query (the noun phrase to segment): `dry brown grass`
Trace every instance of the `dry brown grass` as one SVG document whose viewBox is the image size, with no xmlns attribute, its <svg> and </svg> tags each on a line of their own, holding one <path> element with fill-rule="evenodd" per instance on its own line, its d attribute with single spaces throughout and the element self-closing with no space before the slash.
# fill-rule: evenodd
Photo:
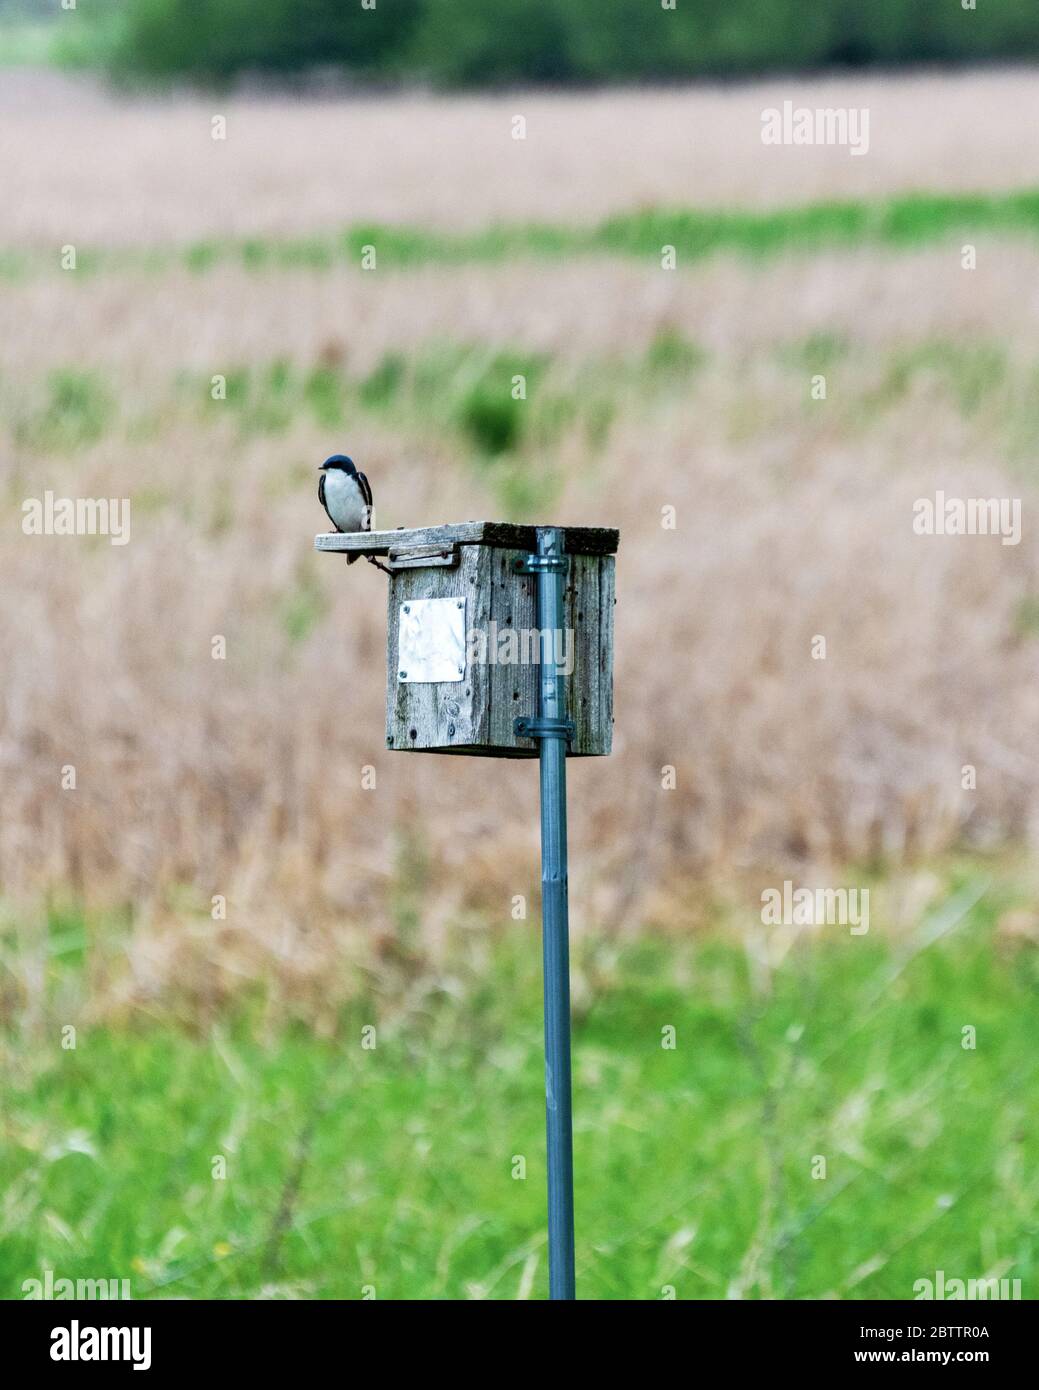
<svg viewBox="0 0 1039 1390">
<path fill-rule="evenodd" d="M 435 956 L 449 924 L 507 919 L 512 894 L 536 892 L 535 780 L 528 765 L 399 757 L 382 748 L 384 580 L 308 550 L 317 514 L 310 466 L 332 443 L 311 426 L 244 443 L 230 430 L 174 425 L 148 445 L 108 442 L 84 453 L 73 470 L 52 459 L 21 467 L 20 480 L 96 496 L 157 489 L 164 500 L 137 514 L 129 547 L 6 535 L 4 790 L 0 874 L 16 902 L 68 889 L 96 905 L 134 903 L 134 998 L 171 990 L 208 1000 L 273 970 L 286 997 L 334 1000 L 344 986 L 327 973 L 359 935 L 398 953 L 413 899 L 422 951 Z M 910 529 L 912 500 L 939 487 L 966 495 L 1022 493 L 991 460 L 988 432 L 967 424 L 946 392 L 923 385 L 852 439 L 842 406 L 805 405 L 804 383 L 765 356 L 713 363 L 687 397 L 620 420 L 600 458 L 577 432 L 560 441 L 557 460 L 572 476 L 556 514 L 559 520 L 620 524 L 616 754 L 574 767 L 571 788 L 575 928 L 631 929 L 644 920 L 683 920 L 690 878 L 707 873 L 757 882 L 882 855 L 899 862 L 963 843 L 1027 838 L 1037 830 L 1039 683 L 1036 641 L 1016 631 L 1017 606 L 1039 579 L 1027 488 L 1025 540 L 1012 549 L 991 538 L 917 539 Z M 495 503 L 449 442 L 366 425 L 360 445 L 388 525 L 491 514 Z M 326 616 L 303 642 L 290 641 L 282 617 L 291 595 L 312 584 L 322 592 Z M 208 902 L 218 892 L 231 902 L 227 925 L 209 922 Z M 960 791 L 960 766 L 979 766 L 978 792 Z M 77 765 L 77 791 L 58 790 L 62 764 Z M 228 636 L 227 662 L 209 657 L 214 633 Z M 660 507 L 677 507 L 678 530 L 660 530 Z M 810 659 L 812 635 L 827 636 L 827 661 Z M 677 767 L 677 791 L 661 790 L 661 768 Z M 377 768 L 377 789 L 361 791 L 363 766 Z"/>
<path fill-rule="evenodd" d="M 168 399 L 177 372 L 209 374 L 282 356 L 306 367 L 330 356 L 361 375 L 392 348 L 409 354 L 457 340 L 553 351 L 576 382 L 599 360 L 636 358 L 663 328 L 677 328 L 712 354 L 701 374 L 648 400 L 622 390 L 606 446 L 593 450 L 582 424 L 562 431 L 547 459 L 567 480 L 552 521 L 619 525 L 616 754 L 571 772 L 574 929 L 633 930 L 648 921 L 689 923 L 691 880 L 763 882 L 879 857 L 903 862 L 958 845 L 1033 841 L 1039 829 L 1039 646 L 1020 612 L 1039 590 L 1034 485 L 1011 464 L 1035 453 L 1036 252 L 988 245 L 975 274 L 961 272 L 954 247 L 903 256 L 875 251 L 749 266 L 724 260 L 674 275 L 619 262 L 428 269 L 408 275 L 185 273 L 33 281 L 4 291 L 0 386 L 13 412 L 0 431 L 8 523 L 3 532 L 0 882 L 30 946 L 18 958 L 34 970 L 46 902 L 71 894 L 99 912 L 130 905 L 129 973 L 114 968 L 102 935 L 89 949 L 98 1006 L 183 996 L 210 1009 L 248 980 L 272 981 L 284 1002 L 316 1017 L 351 988 L 354 953 L 397 964 L 437 956 L 450 930 L 507 920 L 512 894 L 537 892 L 536 780 L 529 764 L 391 756 L 383 747 L 384 579 L 313 553 L 315 464 L 334 446 L 350 448 L 372 475 L 384 526 L 494 515 L 496 496 L 460 438 L 431 425 L 364 415 L 336 439 L 300 417 L 283 435 L 242 438 L 228 419 L 160 407 L 154 434 L 134 436 L 135 417 Z M 77 120 L 37 113 L 36 165 L 15 132 L 5 156 L 29 198 L 4 201 L 0 240 L 175 238 L 219 230 L 287 231 L 371 216 L 422 222 L 593 215 L 640 199 L 769 201 L 907 185 L 1000 186 L 1034 177 L 1017 125 L 1034 94 L 1018 76 L 868 84 L 903 135 L 884 159 L 771 168 L 720 156 L 717 134 L 769 99 L 758 90 L 525 101 L 532 117 L 558 120 L 550 155 L 528 144 L 524 173 L 504 167 L 497 141 L 510 99 L 331 105 L 244 104 L 232 121 L 235 180 L 214 174 L 202 102 L 124 109 L 100 99 Z M 114 386 L 122 410 L 103 440 L 68 455 L 31 448 L 15 436 L 17 410 L 55 366 L 94 367 Z M 894 352 L 932 337 L 970 346 L 1007 338 L 1007 378 L 968 410 L 939 375 L 920 372 L 901 393 L 884 387 Z M 130 545 L 21 535 L 20 501 L 49 487 L 74 495 L 134 497 Z M 951 494 L 1024 497 L 1023 543 L 914 537 L 911 503 L 939 487 Z M 776 353 L 821 332 L 846 340 L 825 404 L 807 400 L 807 373 Z M 295 602 L 318 607 L 318 625 L 295 641 L 285 617 Z M 978 791 L 961 791 L 962 764 L 978 766 Z M 211 895 L 228 897 L 228 921 L 210 920 Z M 212 635 L 227 635 L 227 661 L 211 660 Z M 965 110 L 967 91 L 985 104 L 985 124 Z M 65 763 L 77 766 L 77 790 L 59 789 Z M 663 505 L 677 507 L 678 530 L 660 529 Z M 813 635 L 826 635 L 828 659 L 811 660 Z M 677 768 L 677 790 L 661 790 L 661 768 Z M 360 789 L 365 765 L 377 768 L 376 790 Z M 925 95 L 930 125 L 910 119 Z"/>
<path fill-rule="evenodd" d="M 667 325 L 714 352 L 765 351 L 824 332 L 879 351 L 934 336 L 971 343 L 994 337 L 1019 356 L 1039 352 L 1039 251 L 1010 242 L 983 245 L 976 272 L 961 270 L 959 245 L 902 254 L 870 249 L 752 264 L 722 258 L 677 274 L 615 260 L 444 267 L 371 275 L 341 269 L 323 273 L 294 270 L 263 276 L 229 265 L 201 277 L 181 268 L 162 275 L 107 275 L 68 283 L 68 276 L 48 277 L 5 288 L 0 306 L 0 370 L 9 378 L 35 377 L 58 363 L 93 365 L 118 373 L 121 383 L 163 383 L 181 367 L 207 375 L 245 363 L 283 357 L 307 364 L 330 352 L 352 372 L 368 373 L 388 351 L 461 340 L 549 351 L 574 361 L 643 348 Z"/>
<path fill-rule="evenodd" d="M 423 95 L 326 100 L 172 97 L 165 101 L 117 100 L 88 83 L 35 74 L 5 73 L 0 91 L 0 188 L 0 245 L 79 246 L 187 241 L 213 235 L 286 235 L 372 220 L 449 228 L 478 227 L 497 220 L 586 222 L 638 206 L 770 206 L 827 198 L 875 196 L 914 189 L 997 190 L 1039 183 L 1039 154 L 1026 133 L 1039 126 L 1039 86 L 1030 70 L 1002 73 L 770 81 L 756 84 L 586 95 L 520 93 L 464 98 Z M 852 158 L 845 148 L 769 148 L 761 145 L 761 111 L 787 100 L 810 106 L 867 106 L 872 114 L 869 156 Z M 214 113 L 228 116 L 227 142 L 213 142 L 209 126 Z M 511 139 L 511 119 L 518 112 L 528 119 L 526 142 Z"/>
</svg>

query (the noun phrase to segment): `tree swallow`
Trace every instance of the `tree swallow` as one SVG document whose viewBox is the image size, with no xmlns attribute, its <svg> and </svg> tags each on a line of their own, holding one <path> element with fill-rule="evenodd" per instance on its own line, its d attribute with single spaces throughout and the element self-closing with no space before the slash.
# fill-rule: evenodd
<svg viewBox="0 0 1039 1390">
<path fill-rule="evenodd" d="M 357 470 L 352 460 L 345 455 L 332 455 L 321 465 L 318 492 L 319 499 L 334 527 L 339 533 L 353 533 L 370 531 L 373 506 L 372 490 L 365 475 Z M 372 556 L 365 556 L 369 561 L 387 573 L 391 573 Z M 348 553 L 347 563 L 351 564 L 361 556 Z"/>
</svg>

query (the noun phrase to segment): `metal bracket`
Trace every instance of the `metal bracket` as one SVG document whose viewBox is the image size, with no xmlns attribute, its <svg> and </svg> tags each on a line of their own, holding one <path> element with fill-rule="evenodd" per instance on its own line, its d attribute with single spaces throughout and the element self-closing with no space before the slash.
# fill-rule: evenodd
<svg viewBox="0 0 1039 1390">
<path fill-rule="evenodd" d="M 533 553 L 522 556 L 513 562 L 513 570 L 518 573 L 525 574 L 551 573 L 556 572 L 564 574 L 568 573 L 569 567 L 569 556 L 565 554 L 561 555 L 542 555 Z"/>
<path fill-rule="evenodd" d="M 531 739 L 554 738 L 564 738 L 571 743 L 575 733 L 575 725 L 572 719 L 554 719 L 536 716 L 532 717 L 517 717 L 514 722 L 514 736 Z"/>
</svg>

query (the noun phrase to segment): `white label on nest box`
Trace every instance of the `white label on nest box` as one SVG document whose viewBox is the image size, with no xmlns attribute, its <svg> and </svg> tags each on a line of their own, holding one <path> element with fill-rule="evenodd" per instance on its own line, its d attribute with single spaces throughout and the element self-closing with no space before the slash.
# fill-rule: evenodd
<svg viewBox="0 0 1039 1390">
<path fill-rule="evenodd" d="M 457 682 L 464 680 L 466 659 L 465 642 L 465 597 L 412 600 L 401 605 L 399 614 L 398 681 L 404 683 Z"/>
</svg>

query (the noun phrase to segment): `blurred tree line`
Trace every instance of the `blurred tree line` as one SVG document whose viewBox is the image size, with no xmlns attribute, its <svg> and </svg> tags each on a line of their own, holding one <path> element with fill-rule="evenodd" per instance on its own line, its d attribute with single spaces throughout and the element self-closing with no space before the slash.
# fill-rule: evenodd
<svg viewBox="0 0 1039 1390">
<path fill-rule="evenodd" d="M 95 56 L 126 76 L 224 80 L 246 70 L 282 75 L 330 65 L 361 75 L 418 79 L 446 85 L 660 79 L 832 66 L 1027 58 L 1039 54 L 1039 5 L 1036 0 L 976 0 L 977 9 L 963 8 L 972 0 L 869 0 L 861 5 L 842 0 L 512 0 L 373 0 L 307 0 L 92 0 L 103 42 Z"/>
</svg>

